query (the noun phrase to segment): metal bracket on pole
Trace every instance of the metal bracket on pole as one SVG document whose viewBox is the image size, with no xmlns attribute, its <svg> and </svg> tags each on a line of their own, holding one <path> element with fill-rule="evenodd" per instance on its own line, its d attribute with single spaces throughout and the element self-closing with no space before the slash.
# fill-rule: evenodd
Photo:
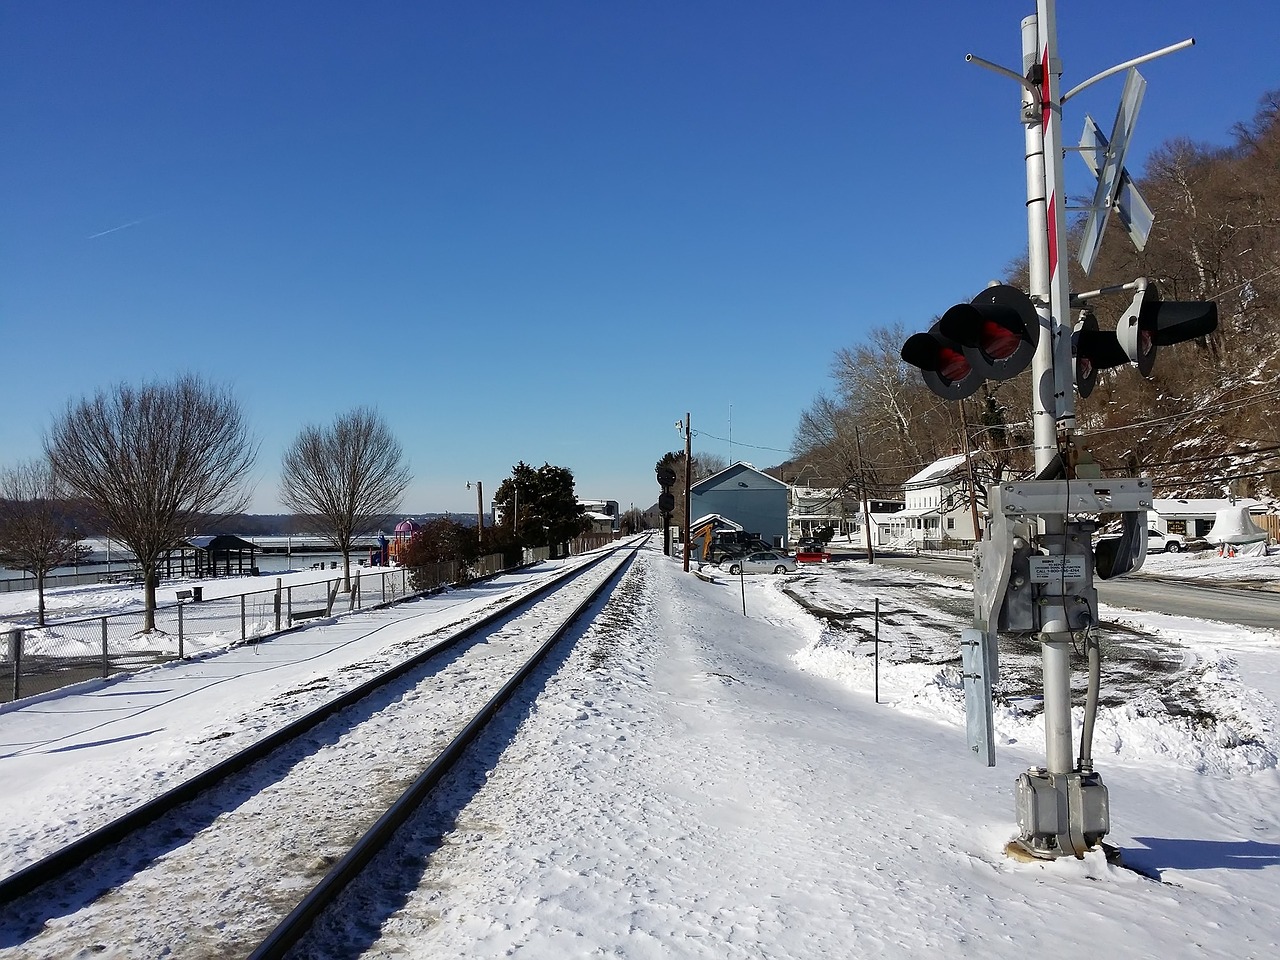
<svg viewBox="0 0 1280 960">
<path fill-rule="evenodd" d="M 1151 509 L 1152 494 L 1150 481 L 1144 478 L 1121 479 L 1032 480 L 1007 482 L 990 487 L 989 496 L 995 498 L 991 505 L 991 511 L 1004 517 L 1120 513 Z"/>
<path fill-rule="evenodd" d="M 962 631 L 960 643 L 962 658 L 962 676 L 965 699 L 967 743 L 970 751 L 989 768 L 995 766 L 992 683 L 994 678 L 993 669 L 996 662 L 996 636 L 980 629 L 970 628 Z"/>
</svg>

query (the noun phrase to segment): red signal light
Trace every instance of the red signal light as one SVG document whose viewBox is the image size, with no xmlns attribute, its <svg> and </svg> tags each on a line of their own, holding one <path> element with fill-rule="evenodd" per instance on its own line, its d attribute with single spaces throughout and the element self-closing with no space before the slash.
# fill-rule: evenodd
<svg viewBox="0 0 1280 960">
<path fill-rule="evenodd" d="M 1021 333 L 1011 330 L 991 320 L 984 320 L 981 331 L 980 341 L 978 345 L 984 354 L 993 359 L 998 360 L 1005 359 L 1014 354 L 1023 340 Z"/>
<path fill-rule="evenodd" d="M 943 347 L 939 349 L 937 362 L 938 366 L 937 372 L 944 379 L 953 382 L 960 381 L 970 373 L 972 368 L 968 360 L 962 352 L 947 347 Z"/>
</svg>

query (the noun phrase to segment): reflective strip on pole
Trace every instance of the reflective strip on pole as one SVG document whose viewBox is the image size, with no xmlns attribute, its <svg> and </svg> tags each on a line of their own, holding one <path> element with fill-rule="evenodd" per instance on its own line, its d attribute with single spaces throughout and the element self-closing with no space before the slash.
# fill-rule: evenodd
<svg viewBox="0 0 1280 960">
<path fill-rule="evenodd" d="M 1041 126 L 1043 145 L 1047 221 L 1046 232 L 1050 302 L 1050 329 L 1052 345 L 1054 417 L 1059 429 L 1073 430 L 1075 425 L 1074 406 L 1074 378 L 1071 348 L 1069 273 L 1064 257 L 1067 233 L 1060 89 L 1062 67 L 1057 48 L 1055 5 L 1053 0 L 1038 0 L 1037 12 L 1042 80 Z M 1041 451 L 1036 449 L 1037 462 Z"/>
</svg>

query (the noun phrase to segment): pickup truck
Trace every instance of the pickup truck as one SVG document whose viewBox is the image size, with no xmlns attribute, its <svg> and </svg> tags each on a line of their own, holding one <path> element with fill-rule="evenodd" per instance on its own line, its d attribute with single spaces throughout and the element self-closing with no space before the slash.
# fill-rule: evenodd
<svg viewBox="0 0 1280 960">
<path fill-rule="evenodd" d="M 1162 553 L 1177 553 L 1186 549 L 1185 537 L 1177 534 L 1164 534 L 1150 527 L 1147 534 L 1147 554 Z M 1097 539 L 1114 539 L 1119 534 L 1113 533 L 1105 533 Z"/>
<path fill-rule="evenodd" d="M 1181 535 L 1173 534 L 1163 534 L 1152 528 L 1148 530 L 1147 553 L 1163 552 L 1170 553 L 1178 553 L 1185 549 L 1185 540 Z"/>
</svg>

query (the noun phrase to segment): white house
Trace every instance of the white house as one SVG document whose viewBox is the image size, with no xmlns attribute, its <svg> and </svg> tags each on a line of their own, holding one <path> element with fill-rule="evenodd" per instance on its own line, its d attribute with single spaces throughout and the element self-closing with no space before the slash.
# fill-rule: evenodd
<svg viewBox="0 0 1280 960">
<path fill-rule="evenodd" d="M 970 498 L 969 477 L 965 454 L 953 454 L 933 462 L 904 483 L 905 510 L 893 515 L 894 521 L 902 523 L 908 539 L 918 546 L 925 541 L 937 542 L 944 540 L 975 541 L 976 535 Z"/>
<path fill-rule="evenodd" d="M 788 522 L 789 536 L 793 541 L 798 538 L 816 536 L 825 528 L 830 527 L 839 535 L 847 532 L 844 495 L 841 488 L 800 486 L 788 485 Z"/>
</svg>

